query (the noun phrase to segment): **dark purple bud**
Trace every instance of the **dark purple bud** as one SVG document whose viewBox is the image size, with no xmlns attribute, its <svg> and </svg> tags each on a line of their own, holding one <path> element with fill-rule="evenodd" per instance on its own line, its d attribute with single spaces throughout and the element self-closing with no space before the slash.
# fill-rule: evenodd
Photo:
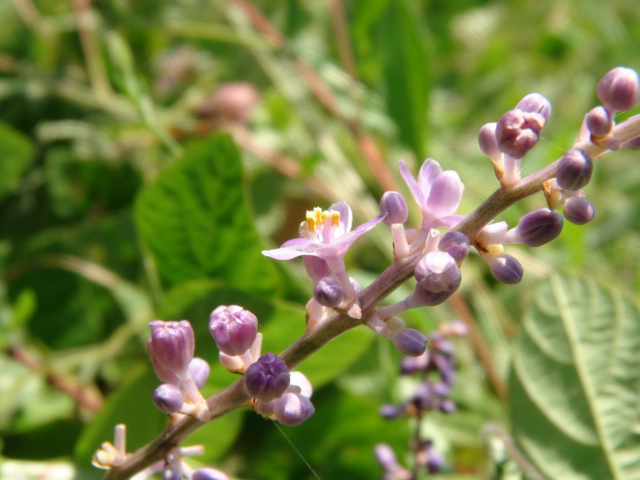
<svg viewBox="0 0 640 480">
<path fill-rule="evenodd" d="M 164 382 L 177 384 L 188 375 L 188 366 L 193 358 L 195 345 L 193 329 L 188 321 L 167 321 L 155 320 L 149 323 L 151 334 L 148 340 L 148 348 L 154 369 L 158 377 Z"/>
<path fill-rule="evenodd" d="M 399 351 L 405 355 L 415 357 L 423 354 L 426 348 L 427 338 L 426 336 L 417 330 L 410 328 L 406 328 L 399 331 L 393 336 L 392 340 Z"/>
<path fill-rule="evenodd" d="M 422 355 L 414 357 L 406 357 L 402 360 L 400 370 L 400 374 L 406 375 L 414 373 L 418 371 L 426 371 L 429 364 L 430 355 L 429 350 L 425 350 L 425 351 Z"/>
<path fill-rule="evenodd" d="M 449 341 L 443 338 L 441 340 L 432 342 L 434 343 L 433 349 L 438 355 L 447 357 L 448 358 L 453 358 L 455 354 L 455 348 L 453 344 Z"/>
<path fill-rule="evenodd" d="M 501 152 L 498 147 L 496 136 L 496 130 L 497 122 L 485 124 L 479 131 L 478 140 L 481 151 L 486 155 L 492 159 L 495 159 L 501 156 Z"/>
<path fill-rule="evenodd" d="M 597 87 L 597 95 L 607 109 L 613 111 L 625 111 L 634 108 L 638 100 L 639 81 L 637 73 L 631 69 L 623 67 L 618 67 L 611 70 L 602 78 Z"/>
<path fill-rule="evenodd" d="M 551 112 L 551 104 L 544 96 L 538 93 L 531 93 L 522 98 L 515 108 L 530 113 L 539 113 L 543 118 L 545 123 L 547 122 Z"/>
<path fill-rule="evenodd" d="M 407 304 L 412 308 L 417 308 L 423 306 L 434 306 L 439 305 L 446 301 L 454 292 L 456 290 L 439 292 L 435 293 L 427 290 L 419 284 L 417 284 L 413 294 L 409 297 L 407 297 Z"/>
<path fill-rule="evenodd" d="M 585 186 L 590 180 L 593 170 L 593 163 L 588 154 L 578 149 L 572 148 L 563 155 L 559 162 L 556 175 L 556 180 L 561 188 L 569 190 L 578 190 Z"/>
<path fill-rule="evenodd" d="M 379 413 L 381 417 L 388 420 L 393 419 L 398 417 L 403 414 L 404 408 L 401 406 L 397 406 L 388 404 L 381 407 L 380 406 Z"/>
<path fill-rule="evenodd" d="M 604 137 L 610 133 L 613 127 L 613 123 L 608 111 L 602 106 L 598 106 L 588 112 L 585 118 L 587 128 L 592 135 L 600 137 Z"/>
<path fill-rule="evenodd" d="M 514 158 L 519 159 L 523 157 L 529 150 L 535 146 L 539 138 L 539 134 L 545 122 L 543 116 L 538 113 L 523 112 L 522 110 L 516 109 L 505 113 L 498 122 L 496 128 L 496 136 L 498 148 L 504 153 Z"/>
<path fill-rule="evenodd" d="M 507 254 L 503 254 L 491 258 L 489 261 L 490 270 L 493 277 L 500 282 L 507 284 L 517 284 L 522 280 L 523 274 L 523 269 L 520 263 L 513 257 Z"/>
<path fill-rule="evenodd" d="M 184 402 L 184 397 L 179 388 L 172 384 L 165 383 L 157 387 L 153 393 L 153 402 L 158 409 L 164 413 L 170 414 L 179 411 Z"/>
<path fill-rule="evenodd" d="M 229 306 L 221 306 L 215 309 L 210 316 L 209 329 L 220 351 L 231 356 L 241 355 L 251 348 L 256 338 L 258 326 L 258 322 L 255 315 L 239 306 L 235 305 Z"/>
<path fill-rule="evenodd" d="M 444 464 L 444 459 L 443 455 L 432 446 L 432 442 L 428 441 L 429 442 L 425 442 L 426 446 L 424 450 L 422 455 L 418 454 L 418 458 L 423 458 L 423 461 L 421 463 L 427 470 L 429 474 L 437 474 L 443 468 Z"/>
<path fill-rule="evenodd" d="M 290 376 L 288 368 L 285 362 L 279 357 L 272 353 L 265 353 L 255 362 L 248 367 L 244 376 L 244 385 L 246 393 L 250 396 L 264 402 L 268 402 L 283 395 L 290 383 Z"/>
<path fill-rule="evenodd" d="M 210 366 L 205 360 L 201 358 L 195 357 L 189 365 L 189 372 L 198 389 L 201 389 L 207 381 L 210 371 Z"/>
<path fill-rule="evenodd" d="M 285 425 L 291 426 L 295 426 L 299 425 L 308 419 L 313 414 L 315 410 L 310 400 L 302 395 L 294 393 L 286 393 L 274 402 L 274 416 L 277 421 Z"/>
<path fill-rule="evenodd" d="M 318 303 L 326 307 L 333 308 L 337 307 L 344 300 L 344 293 L 339 281 L 332 277 L 328 276 L 320 279 L 316 284 L 313 290 L 313 296 Z"/>
<path fill-rule="evenodd" d="M 527 214 L 521 218 L 516 229 L 517 236 L 519 241 L 530 247 L 535 247 L 543 245 L 553 240 L 561 233 L 564 222 L 564 217 L 559 212 L 545 208 L 541 208 Z"/>
<path fill-rule="evenodd" d="M 405 199 L 399 192 L 392 191 L 388 191 L 384 193 L 380 202 L 380 213 L 386 215 L 382 222 L 389 226 L 396 223 L 404 224 L 408 217 L 408 208 Z"/>
<path fill-rule="evenodd" d="M 195 471 L 192 475 L 191 480 L 229 480 L 229 478 L 226 474 L 219 470 L 212 468 L 202 468 Z"/>
<path fill-rule="evenodd" d="M 566 220 L 577 225 L 582 225 L 587 223 L 593 219 L 595 215 L 595 209 L 589 201 L 582 197 L 574 196 L 576 197 L 571 197 L 566 200 L 563 207 L 563 213 Z"/>
<path fill-rule="evenodd" d="M 455 367 L 453 359 L 445 356 L 439 355 L 435 355 L 433 358 L 433 363 L 439 373 L 443 383 L 451 387 L 453 386 L 455 379 Z"/>
<path fill-rule="evenodd" d="M 415 267 L 414 274 L 418 283 L 426 290 L 434 293 L 455 291 L 459 287 L 461 280 L 461 276 L 460 271 L 455 259 L 449 253 L 441 251 L 433 251 L 422 257 Z"/>
<path fill-rule="evenodd" d="M 462 233 L 454 230 L 448 232 L 439 240 L 438 247 L 439 251 L 447 252 L 459 264 L 467 255 L 470 249 L 470 241 L 468 237 Z"/>
</svg>

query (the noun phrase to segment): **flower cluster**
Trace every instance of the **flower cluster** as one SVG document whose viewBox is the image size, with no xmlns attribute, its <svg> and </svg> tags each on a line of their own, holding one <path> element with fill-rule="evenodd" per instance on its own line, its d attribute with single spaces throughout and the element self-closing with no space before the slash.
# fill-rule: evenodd
<svg viewBox="0 0 640 480">
<path fill-rule="evenodd" d="M 429 473 L 437 473 L 443 466 L 444 460 L 441 454 L 434 448 L 431 440 L 420 436 L 420 421 L 426 413 L 434 411 L 450 414 L 456 410 L 456 406 L 449 396 L 455 381 L 455 349 L 449 338 L 463 336 L 467 333 L 465 325 L 459 321 L 454 321 L 444 325 L 437 331 L 431 334 L 430 346 L 421 356 L 404 358 L 399 372 L 403 375 L 418 375 L 420 380 L 407 400 L 398 405 L 385 405 L 380 408 L 380 415 L 387 419 L 402 417 L 415 418 L 418 435 L 411 447 L 413 452 L 416 465 L 425 469 Z M 399 479 L 414 480 L 413 476 L 398 463 L 390 447 L 385 444 L 379 444 L 375 451 L 378 462 L 384 470 L 383 479 Z"/>
</svg>

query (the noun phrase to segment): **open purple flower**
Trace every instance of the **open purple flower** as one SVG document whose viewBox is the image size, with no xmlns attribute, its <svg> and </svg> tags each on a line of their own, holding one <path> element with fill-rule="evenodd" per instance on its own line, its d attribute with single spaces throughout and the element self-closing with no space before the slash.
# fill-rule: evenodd
<svg viewBox="0 0 640 480">
<path fill-rule="evenodd" d="M 423 220 L 421 230 L 427 233 L 430 229 L 442 226 L 452 228 L 462 220 L 464 216 L 455 214 L 460 203 L 464 187 L 457 173 L 451 170 L 443 171 L 438 162 L 432 159 L 428 159 L 423 164 L 418 174 L 417 180 L 413 177 L 404 161 L 400 161 L 399 168 L 401 174 L 408 186 L 413 197 L 420 207 L 423 215 Z"/>
<path fill-rule="evenodd" d="M 336 277 L 345 292 L 345 300 L 353 300 L 356 296 L 356 292 L 346 272 L 344 262 L 344 256 L 352 244 L 362 235 L 366 233 L 383 220 L 384 215 L 380 215 L 352 230 L 352 211 L 346 202 L 341 201 L 331 205 L 327 211 L 319 208 L 307 212 L 306 221 L 302 222 L 299 231 L 299 238 L 288 240 L 278 249 L 262 251 L 263 255 L 279 260 L 287 260 L 302 256 L 312 256 L 322 260 L 321 265 L 326 264 L 328 271 Z M 316 276 L 309 272 L 313 279 Z"/>
</svg>

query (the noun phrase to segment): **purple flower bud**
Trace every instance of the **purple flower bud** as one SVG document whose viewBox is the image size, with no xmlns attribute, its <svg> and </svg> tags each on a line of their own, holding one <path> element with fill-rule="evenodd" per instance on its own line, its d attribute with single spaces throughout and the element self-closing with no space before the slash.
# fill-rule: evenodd
<svg viewBox="0 0 640 480">
<path fill-rule="evenodd" d="M 277 421 L 285 425 L 291 426 L 295 426 L 299 425 L 308 419 L 313 414 L 315 410 L 310 400 L 302 395 L 294 393 L 286 393 L 274 402 L 274 416 Z"/>
<path fill-rule="evenodd" d="M 455 412 L 457 408 L 456 404 L 450 399 L 444 399 L 439 403 L 438 408 L 442 413 L 449 414 Z"/>
<path fill-rule="evenodd" d="M 479 131 L 478 140 L 481 151 L 486 155 L 492 159 L 500 158 L 501 152 L 498 147 L 496 136 L 496 130 L 497 122 L 485 124 Z"/>
<path fill-rule="evenodd" d="M 597 87 L 597 95 L 607 109 L 614 112 L 619 111 L 625 111 L 634 108 L 638 100 L 639 81 L 637 73 L 631 69 L 623 67 L 618 67 L 611 70 L 602 78 Z"/>
<path fill-rule="evenodd" d="M 407 204 L 403 196 L 398 192 L 392 191 L 388 191 L 384 193 L 380 202 L 380 213 L 386 215 L 382 222 L 389 226 L 396 223 L 404 224 L 408 217 L 408 209 Z"/>
<path fill-rule="evenodd" d="M 593 219 L 595 215 L 595 209 L 589 201 L 582 197 L 575 196 L 567 199 L 564 204 L 563 211 L 564 216 L 568 221 L 577 225 L 582 225 L 587 223 Z"/>
<path fill-rule="evenodd" d="M 406 299 L 408 305 L 412 308 L 417 308 L 423 306 L 434 306 L 442 304 L 445 301 L 453 294 L 455 290 L 439 292 L 432 292 L 427 290 L 419 284 L 417 283 L 413 294 Z"/>
<path fill-rule="evenodd" d="M 193 358 L 195 345 L 194 334 L 190 323 L 185 320 L 177 322 L 173 321 L 166 322 L 159 320 L 155 320 L 149 323 L 151 334 L 148 340 L 148 347 L 154 369 L 160 380 L 169 383 L 177 384 L 188 375 L 188 366 Z"/>
<path fill-rule="evenodd" d="M 397 461 L 397 459 L 393 451 L 389 445 L 382 443 L 375 446 L 374 450 L 374 454 L 377 462 L 384 471 L 382 478 L 384 480 L 409 480 L 413 478 L 410 472 L 402 467 Z"/>
<path fill-rule="evenodd" d="M 339 281 L 332 277 L 328 276 L 329 277 L 324 277 L 319 280 L 314 287 L 313 292 L 313 296 L 318 303 L 326 307 L 333 308 L 337 307 L 344 300 L 344 293 Z"/>
<path fill-rule="evenodd" d="M 593 163 L 588 154 L 578 149 L 572 148 L 563 155 L 559 162 L 556 175 L 556 180 L 561 188 L 569 190 L 577 190 L 585 186 L 590 180 L 593 170 Z"/>
<path fill-rule="evenodd" d="M 181 469 L 179 465 L 169 465 L 163 470 L 162 475 L 162 480 L 183 480 L 183 475 Z"/>
<path fill-rule="evenodd" d="M 388 404 L 380 407 L 379 412 L 380 416 L 385 419 L 390 420 L 398 417 L 402 414 L 404 410 L 402 406 L 392 405 Z"/>
<path fill-rule="evenodd" d="M 640 149 L 640 136 L 639 136 L 625 142 L 621 145 L 621 147 L 626 148 L 633 149 L 631 150 L 636 150 Z"/>
<path fill-rule="evenodd" d="M 600 137 L 604 137 L 610 133 L 613 127 L 613 123 L 608 111 L 602 106 L 598 106 L 589 111 L 585 117 L 585 120 L 587 128 L 592 135 Z"/>
<path fill-rule="evenodd" d="M 411 374 L 421 370 L 426 371 L 429 364 L 430 356 L 429 351 L 427 348 L 422 355 L 414 357 L 406 357 L 402 360 L 400 370 L 400 374 L 405 375 Z"/>
<path fill-rule="evenodd" d="M 559 212 L 545 208 L 541 208 L 527 214 L 522 217 L 515 230 L 519 241 L 530 247 L 535 247 L 543 245 L 555 239 L 562 231 L 564 220 L 563 216 Z"/>
<path fill-rule="evenodd" d="M 207 381 L 210 371 L 210 367 L 208 363 L 203 359 L 195 356 L 189 365 L 189 372 L 192 378 L 198 389 L 201 389 Z"/>
<path fill-rule="evenodd" d="M 544 96 L 538 93 L 531 93 L 522 98 L 515 108 L 524 111 L 522 112 L 537 113 L 543 117 L 545 123 L 547 122 L 551 112 L 551 104 Z"/>
<path fill-rule="evenodd" d="M 266 402 L 281 397 L 289 385 L 290 381 L 290 376 L 288 368 L 285 362 L 278 356 L 272 353 L 265 353 L 255 362 L 248 367 L 244 376 L 244 385 L 246 393 L 253 398 Z"/>
<path fill-rule="evenodd" d="M 499 281 L 506 284 L 518 284 L 522 279 L 523 273 L 523 269 L 520 263 L 513 257 L 507 254 L 503 254 L 491 258 L 489 261 L 489 265 L 492 276 Z"/>
<path fill-rule="evenodd" d="M 192 475 L 191 480 L 229 480 L 229 478 L 226 474 L 221 471 L 217 469 L 211 468 L 202 468 L 195 471 Z"/>
<path fill-rule="evenodd" d="M 516 109 L 505 113 L 498 122 L 496 128 L 496 136 L 498 148 L 504 153 L 516 159 L 522 158 L 529 150 L 535 146 L 539 138 L 539 134 L 545 122 L 544 117 L 538 113 L 523 112 L 522 110 Z"/>
<path fill-rule="evenodd" d="M 179 388 L 172 384 L 165 383 L 157 387 L 153 393 L 152 399 L 157 408 L 164 413 L 170 414 L 179 411 L 184 402 L 184 397 Z"/>
<path fill-rule="evenodd" d="M 459 264 L 467 255 L 470 249 L 470 241 L 468 237 L 462 233 L 454 230 L 448 232 L 439 240 L 438 247 L 439 251 L 447 252 Z"/>
<path fill-rule="evenodd" d="M 431 440 L 421 441 L 418 447 L 416 457 L 418 464 L 424 466 L 427 470 L 429 474 L 435 474 L 439 472 L 444 465 L 444 458 L 441 453 L 436 450 L 433 446 L 433 442 Z"/>
<path fill-rule="evenodd" d="M 460 271 L 455 259 L 449 253 L 440 251 L 433 251 L 422 257 L 416 265 L 414 272 L 417 282 L 426 290 L 434 293 L 455 291 L 461 283 L 461 276 Z"/>
<path fill-rule="evenodd" d="M 410 328 L 406 328 L 399 331 L 393 335 L 392 340 L 399 351 L 405 355 L 415 357 L 423 354 L 426 348 L 427 337 L 417 330 Z"/>
<path fill-rule="evenodd" d="M 446 383 L 437 383 L 432 386 L 432 388 L 433 394 L 441 398 L 447 398 L 450 393 L 451 389 L 451 385 L 450 385 Z"/>
<path fill-rule="evenodd" d="M 256 338 L 258 326 L 258 322 L 256 316 L 252 313 L 236 305 L 229 306 L 221 306 L 215 309 L 210 316 L 209 329 L 220 351 L 231 356 L 241 355 L 251 348 Z"/>
</svg>

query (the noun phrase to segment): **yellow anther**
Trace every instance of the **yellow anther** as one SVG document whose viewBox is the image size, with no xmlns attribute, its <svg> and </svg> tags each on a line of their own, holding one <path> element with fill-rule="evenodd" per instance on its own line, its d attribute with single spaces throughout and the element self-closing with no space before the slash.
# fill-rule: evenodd
<svg viewBox="0 0 640 480">
<path fill-rule="evenodd" d="M 331 223 L 332 227 L 338 227 L 340 224 L 340 213 L 336 211 L 331 211 Z"/>
<path fill-rule="evenodd" d="M 306 216 L 306 220 L 309 232 L 316 233 L 319 225 L 322 225 L 326 219 L 327 215 L 327 212 L 324 212 L 321 208 L 317 207 L 311 211 L 307 211 Z"/>
</svg>

